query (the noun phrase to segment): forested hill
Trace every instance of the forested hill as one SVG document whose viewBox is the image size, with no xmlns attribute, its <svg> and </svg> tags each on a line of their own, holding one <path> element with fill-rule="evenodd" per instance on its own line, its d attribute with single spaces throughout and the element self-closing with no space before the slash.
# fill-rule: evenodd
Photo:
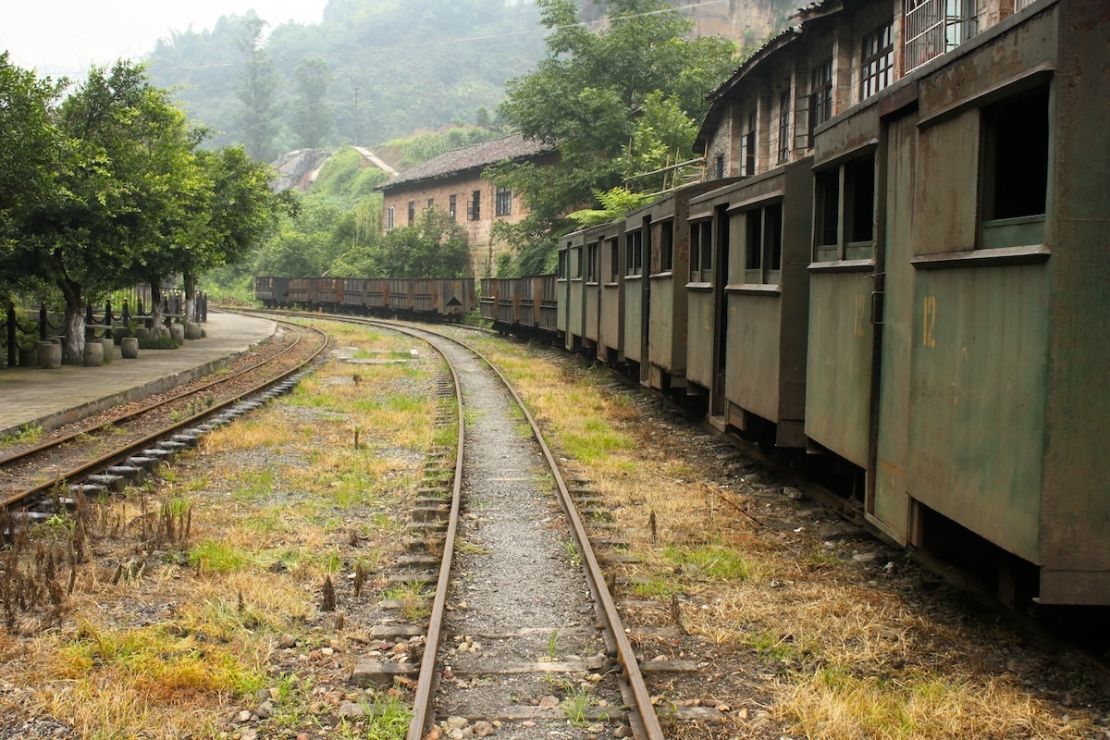
<svg viewBox="0 0 1110 740">
<path fill-rule="evenodd" d="M 536 5 L 522 0 L 329 0 L 321 24 L 262 26 L 257 15 L 223 16 L 212 30 L 181 32 L 161 42 L 146 60 L 154 84 L 170 88 L 192 118 L 214 129 L 213 144 L 244 142 L 255 157 L 270 161 L 276 153 L 304 146 L 377 142 L 421 128 L 435 128 L 451 122 L 474 122 L 482 118 L 481 109 L 492 111 L 501 100 L 505 81 L 530 70 L 544 50 Z"/>
</svg>

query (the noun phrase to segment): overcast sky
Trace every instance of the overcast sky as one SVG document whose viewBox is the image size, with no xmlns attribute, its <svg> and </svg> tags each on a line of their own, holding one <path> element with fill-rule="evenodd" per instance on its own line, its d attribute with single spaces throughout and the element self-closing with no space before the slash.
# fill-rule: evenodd
<svg viewBox="0 0 1110 740">
<path fill-rule="evenodd" d="M 119 58 L 140 58 L 152 49 L 159 38 L 168 36 L 171 30 L 183 31 L 191 27 L 195 30 L 210 29 L 221 15 L 242 13 L 252 8 L 273 26 L 292 19 L 305 24 L 320 21 L 326 0 L 0 0 L 0 48 L 10 51 L 12 62 L 20 66 L 36 68 L 41 74 L 81 76 L 90 63 L 109 64 Z"/>
</svg>

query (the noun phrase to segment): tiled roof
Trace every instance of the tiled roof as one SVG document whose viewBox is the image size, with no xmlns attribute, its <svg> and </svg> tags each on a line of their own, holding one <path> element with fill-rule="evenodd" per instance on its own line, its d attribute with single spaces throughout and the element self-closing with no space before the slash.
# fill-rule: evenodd
<svg viewBox="0 0 1110 740">
<path fill-rule="evenodd" d="M 482 168 L 502 161 L 528 158 L 556 150 L 554 146 L 527 139 L 518 133 L 501 138 L 449 151 L 417 166 L 400 173 L 393 179 L 381 186 L 381 190 L 388 190 L 401 185 L 451 176 L 471 170 Z"/>
</svg>

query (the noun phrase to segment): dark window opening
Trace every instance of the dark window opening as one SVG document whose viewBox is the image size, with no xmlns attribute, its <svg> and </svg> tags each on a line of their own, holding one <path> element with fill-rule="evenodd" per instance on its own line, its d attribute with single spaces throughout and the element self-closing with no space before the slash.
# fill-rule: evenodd
<svg viewBox="0 0 1110 740">
<path fill-rule="evenodd" d="M 619 271 L 619 248 L 618 239 L 615 238 L 608 241 L 608 245 L 610 261 L 609 281 L 614 282 L 618 281 Z"/>
<path fill-rule="evenodd" d="M 864 36 L 862 43 L 860 86 L 860 101 L 864 100 L 875 94 L 889 85 L 893 78 L 893 49 L 892 22 L 888 21 L 873 33 Z"/>
<path fill-rule="evenodd" d="M 512 209 L 512 192 L 508 188 L 502 187 L 497 187 L 495 197 L 495 215 L 499 217 L 511 215 Z"/>
<path fill-rule="evenodd" d="M 431 209 L 434 208 L 434 199 L 430 198 L 427 201 L 427 206 L 426 204 L 427 209 Z"/>
<path fill-rule="evenodd" d="M 583 278 L 583 270 L 582 247 L 578 246 L 569 250 L 571 254 L 571 262 L 572 278 L 579 279 Z"/>
<path fill-rule="evenodd" d="M 472 192 L 472 194 L 470 205 L 468 209 L 468 220 L 473 221 L 480 220 L 481 208 L 481 191 L 476 190 Z"/>
<path fill-rule="evenodd" d="M 557 274 L 557 278 L 561 279 L 565 279 L 567 275 L 567 255 L 566 251 L 560 251 L 558 255 Z"/>
<path fill-rule="evenodd" d="M 415 201 L 409 201 L 407 210 L 408 224 L 411 225 L 414 223 L 415 217 Z"/>
<path fill-rule="evenodd" d="M 851 219 L 847 224 L 848 242 L 869 242 L 873 240 L 874 229 L 875 165 L 874 156 L 871 155 L 851 162 L 845 165 L 845 204 L 846 218 Z"/>
<path fill-rule="evenodd" d="M 815 230 L 817 246 L 838 246 L 839 216 L 839 172 L 835 169 L 817 174 L 816 179 L 816 197 Z"/>
<path fill-rule="evenodd" d="M 788 87 L 780 92 L 779 103 L 779 117 L 778 146 L 777 159 L 778 163 L 785 163 L 789 155 L 789 135 L 790 89 Z"/>
<path fill-rule="evenodd" d="M 449 214 L 452 220 L 456 220 L 457 216 L 457 195 L 449 195 Z"/>
<path fill-rule="evenodd" d="M 592 243 L 586 246 L 587 253 L 586 270 L 586 278 L 587 282 L 593 283 L 598 281 L 598 243 Z"/>
<path fill-rule="evenodd" d="M 667 272 L 673 270 L 673 222 L 668 221 L 661 226 L 659 272 Z"/>
<path fill-rule="evenodd" d="M 1043 215 L 1046 211 L 1049 131 L 1048 106 L 1048 91 L 1046 87 L 1028 95 L 996 104 L 983 110 L 984 137 L 983 141 L 984 159 L 984 180 L 983 217 L 988 220 L 1004 219 Z"/>
<path fill-rule="evenodd" d="M 626 274 L 632 276 L 642 275 L 642 230 L 638 230 L 626 234 Z"/>
<path fill-rule="evenodd" d="M 724 155 L 718 154 L 715 161 L 715 167 L 716 179 L 723 179 L 725 170 L 724 163 Z"/>
<path fill-rule="evenodd" d="M 781 203 L 766 207 L 764 218 L 765 241 L 767 252 L 767 270 L 772 271 L 781 270 L 782 254 L 782 208 Z"/>
<path fill-rule="evenodd" d="M 762 234 L 762 209 L 747 211 L 746 216 L 745 269 L 750 270 L 757 270 L 761 268 L 762 264 L 763 239 Z"/>
<path fill-rule="evenodd" d="M 395 206 L 391 206 L 387 208 L 386 215 L 386 230 L 392 230 L 395 226 Z"/>
<path fill-rule="evenodd" d="M 698 282 L 707 283 L 712 282 L 713 253 L 712 234 L 712 221 L 705 220 L 690 224 L 690 243 L 691 265 L 690 278 L 691 282 Z"/>
</svg>

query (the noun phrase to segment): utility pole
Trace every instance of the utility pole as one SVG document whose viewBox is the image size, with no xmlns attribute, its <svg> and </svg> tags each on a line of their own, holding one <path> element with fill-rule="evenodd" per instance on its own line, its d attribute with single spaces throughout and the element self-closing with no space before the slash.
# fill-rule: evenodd
<svg viewBox="0 0 1110 740">
<path fill-rule="evenodd" d="M 360 87 L 356 85 L 354 88 L 354 111 L 355 127 L 354 136 L 355 138 L 354 145 L 358 146 L 361 139 L 361 122 L 359 112 L 359 101 Z"/>
</svg>

